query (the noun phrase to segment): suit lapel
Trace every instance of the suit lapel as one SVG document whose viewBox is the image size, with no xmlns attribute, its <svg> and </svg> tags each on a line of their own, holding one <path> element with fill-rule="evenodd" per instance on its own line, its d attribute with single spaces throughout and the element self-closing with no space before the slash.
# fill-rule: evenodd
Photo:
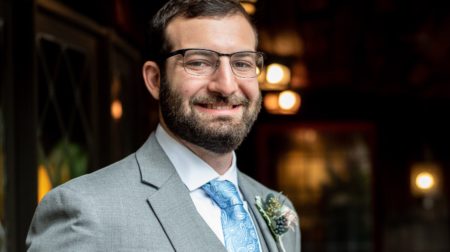
<svg viewBox="0 0 450 252">
<path fill-rule="evenodd" d="M 251 183 L 243 174 L 239 172 L 238 174 L 239 186 L 242 193 L 244 197 L 248 204 L 249 209 L 252 213 L 252 215 L 256 221 L 257 226 L 258 225 L 263 237 L 260 242 L 265 242 L 269 251 L 278 251 L 277 245 L 273 237 L 271 232 L 268 227 L 266 222 L 258 210 L 255 203 L 255 197 L 258 196 L 265 197 L 265 192 L 259 190 L 251 184 Z"/>
<path fill-rule="evenodd" d="M 176 251 L 224 251 L 224 247 L 220 241 L 203 220 L 196 210 L 190 197 L 187 189 L 176 174 L 166 182 L 167 183 L 147 199 L 151 208 L 159 220 Z"/>
<path fill-rule="evenodd" d="M 136 157 L 140 167 L 142 178 L 142 182 L 156 188 L 153 194 L 149 195 L 147 199 L 151 209 L 156 216 L 176 251 L 226 251 L 224 247 L 220 241 L 198 213 L 190 197 L 188 190 L 177 174 L 175 169 L 152 134 L 147 142 L 136 152 Z"/>
</svg>

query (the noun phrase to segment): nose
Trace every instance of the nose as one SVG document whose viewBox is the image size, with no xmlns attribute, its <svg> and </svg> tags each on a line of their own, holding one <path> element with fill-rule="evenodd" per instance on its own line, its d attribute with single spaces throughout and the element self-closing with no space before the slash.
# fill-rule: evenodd
<svg viewBox="0 0 450 252">
<path fill-rule="evenodd" d="M 235 76 L 232 70 L 229 59 L 228 57 L 222 57 L 219 65 L 212 77 L 211 81 L 208 86 L 209 91 L 219 93 L 226 97 L 230 96 L 236 92 L 238 88 L 238 84 Z"/>
</svg>

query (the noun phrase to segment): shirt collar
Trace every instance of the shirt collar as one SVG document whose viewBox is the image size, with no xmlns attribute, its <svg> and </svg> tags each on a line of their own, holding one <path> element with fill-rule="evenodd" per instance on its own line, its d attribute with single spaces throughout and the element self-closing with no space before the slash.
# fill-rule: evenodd
<svg viewBox="0 0 450 252">
<path fill-rule="evenodd" d="M 172 163 L 181 179 L 190 191 L 193 191 L 199 188 L 206 183 L 214 179 L 224 180 L 228 180 L 238 187 L 237 176 L 236 156 L 234 150 L 232 154 L 232 163 L 230 169 L 223 175 L 218 174 L 215 170 L 184 145 L 180 143 L 167 133 L 165 129 L 159 124 L 155 134 L 157 140 Z"/>
</svg>

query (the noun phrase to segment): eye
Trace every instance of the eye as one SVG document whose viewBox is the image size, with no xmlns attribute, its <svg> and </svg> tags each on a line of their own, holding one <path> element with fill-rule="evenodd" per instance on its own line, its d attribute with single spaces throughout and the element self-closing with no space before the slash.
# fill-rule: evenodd
<svg viewBox="0 0 450 252">
<path fill-rule="evenodd" d="M 197 59 L 199 60 L 191 60 L 185 61 L 185 67 L 187 67 L 191 69 L 200 69 L 209 68 L 214 66 L 213 62 L 207 60 L 202 59 L 204 60 Z"/>
<path fill-rule="evenodd" d="M 232 66 L 236 69 L 243 70 L 247 70 L 252 69 L 256 66 L 255 65 L 253 62 L 244 60 L 237 60 L 232 62 Z"/>
</svg>

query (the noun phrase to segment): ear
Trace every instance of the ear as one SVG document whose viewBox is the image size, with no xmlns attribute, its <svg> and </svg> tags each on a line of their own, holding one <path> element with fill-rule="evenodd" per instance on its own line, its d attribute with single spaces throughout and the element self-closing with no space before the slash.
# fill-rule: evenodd
<svg viewBox="0 0 450 252">
<path fill-rule="evenodd" d="M 161 77 L 160 74 L 160 69 L 156 62 L 150 61 L 146 61 L 143 66 L 142 72 L 145 83 L 147 88 L 153 97 L 157 100 L 159 100 L 160 86 Z"/>
</svg>

